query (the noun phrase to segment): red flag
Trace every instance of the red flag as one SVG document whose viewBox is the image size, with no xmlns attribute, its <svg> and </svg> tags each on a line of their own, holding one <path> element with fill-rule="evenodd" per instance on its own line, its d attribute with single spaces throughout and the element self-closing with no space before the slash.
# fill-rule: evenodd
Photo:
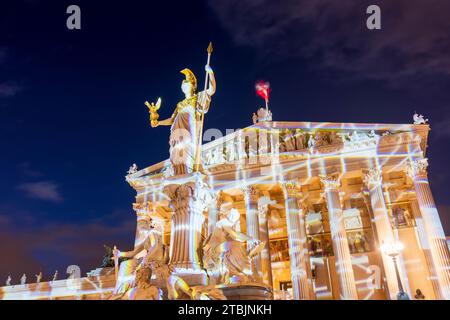
<svg viewBox="0 0 450 320">
<path fill-rule="evenodd" d="M 261 81 L 257 83 L 256 82 L 255 89 L 257 94 L 267 102 L 269 100 L 270 90 L 270 84 L 269 82 L 265 82 Z"/>
</svg>

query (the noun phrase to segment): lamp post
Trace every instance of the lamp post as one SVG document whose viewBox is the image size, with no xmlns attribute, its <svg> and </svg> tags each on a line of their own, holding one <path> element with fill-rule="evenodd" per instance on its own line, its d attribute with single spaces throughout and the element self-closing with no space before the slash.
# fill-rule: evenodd
<svg viewBox="0 0 450 320">
<path fill-rule="evenodd" d="M 397 264 L 397 258 L 399 254 L 400 251 L 403 250 L 403 245 L 402 243 L 398 241 L 393 241 L 395 242 L 383 242 L 381 246 L 381 248 L 382 252 L 392 258 L 392 261 L 395 267 L 395 269 L 398 285 L 399 291 L 397 294 L 397 300 L 410 300 L 409 296 L 408 295 L 404 290 L 401 280 Z"/>
</svg>

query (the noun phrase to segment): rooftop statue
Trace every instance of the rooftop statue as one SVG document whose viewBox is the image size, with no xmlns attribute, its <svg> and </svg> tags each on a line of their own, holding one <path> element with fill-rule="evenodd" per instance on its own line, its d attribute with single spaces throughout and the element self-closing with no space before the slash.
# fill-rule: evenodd
<svg viewBox="0 0 450 320">
<path fill-rule="evenodd" d="M 23 274 L 21 278 L 21 285 L 25 285 L 26 284 L 26 280 L 27 280 L 26 274 Z"/>
<path fill-rule="evenodd" d="M 424 124 L 428 123 L 428 119 L 424 119 L 424 116 L 422 115 L 417 114 L 419 113 L 415 113 L 413 116 L 413 118 L 414 124 L 418 125 L 419 124 Z"/>
<path fill-rule="evenodd" d="M 183 69 L 181 72 L 185 77 L 181 85 L 181 89 L 184 94 L 185 98 L 177 104 L 174 112 L 170 118 L 163 120 L 159 120 L 159 115 L 157 112 L 161 105 L 161 98 L 156 104 L 147 102 L 144 104 L 149 108 L 151 127 L 166 126 L 171 126 L 171 130 L 169 142 L 170 148 L 170 159 L 175 175 L 185 174 L 200 170 L 200 152 L 203 127 L 204 114 L 208 112 L 212 97 L 216 90 L 216 83 L 214 73 L 210 66 L 210 59 L 212 52 L 212 43 L 208 48 L 208 62 L 205 67 L 206 75 L 205 87 L 204 91 L 197 92 L 197 79 L 193 72 L 189 69 Z"/>
<path fill-rule="evenodd" d="M 42 279 L 43 275 L 42 276 L 42 272 L 39 272 L 39 274 L 35 275 L 36 279 L 36 283 L 40 283 Z"/>
<path fill-rule="evenodd" d="M 11 275 L 9 275 L 6 281 L 6 286 L 11 286 L 11 282 L 12 280 Z"/>
<path fill-rule="evenodd" d="M 264 247 L 264 243 L 238 231 L 238 227 L 240 214 L 236 209 L 231 209 L 229 213 L 222 219 L 217 222 L 215 228 L 205 241 L 204 248 L 203 264 L 210 276 L 210 283 L 217 282 L 215 283 L 227 284 L 251 282 L 257 282 L 253 271 L 252 260 Z M 245 245 L 247 242 L 251 242 L 251 251 L 247 251 Z"/>
<path fill-rule="evenodd" d="M 127 172 L 128 176 L 129 175 L 136 173 L 138 170 L 138 168 L 136 164 L 134 163 L 129 169 Z"/>
</svg>

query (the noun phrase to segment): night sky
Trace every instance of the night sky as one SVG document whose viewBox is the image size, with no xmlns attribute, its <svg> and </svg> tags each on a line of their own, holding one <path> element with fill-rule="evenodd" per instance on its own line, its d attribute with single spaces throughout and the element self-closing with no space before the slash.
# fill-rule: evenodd
<svg viewBox="0 0 450 320">
<path fill-rule="evenodd" d="M 169 127 L 151 129 L 144 101 L 162 98 L 161 118 L 170 116 L 176 103 L 183 98 L 180 86 L 183 76 L 178 72 L 187 66 L 195 72 L 202 88 L 208 41 L 213 41 L 215 48 L 211 62 L 217 79 L 217 91 L 206 119 L 205 128 L 234 129 L 251 125 L 251 114 L 264 103 L 254 92 L 254 83 L 262 79 L 272 82 L 271 106 L 274 120 L 336 122 L 410 123 L 415 110 L 430 119 L 431 130 L 427 155 L 430 159 L 430 181 L 446 232 L 450 235 L 450 199 L 448 190 L 450 153 L 450 2 L 446 0 L 397 1 L 223 0 L 197 1 L 1 1 L 0 8 L 0 280 L 2 284 L 10 272 L 15 284 L 25 271 L 32 282 L 35 274 L 42 270 L 47 280 L 57 268 L 62 276 L 70 264 L 80 265 L 83 274 L 100 266 L 104 244 L 115 245 L 129 251 L 134 243 L 135 215 L 132 206 L 135 194 L 123 177 L 133 162 L 142 168 L 168 158 Z M 380 5 L 382 12 L 382 30 L 369 31 L 366 27 L 366 7 L 371 4 Z M 66 9 L 71 3 L 81 6 L 82 30 L 72 31 L 66 28 Z"/>
</svg>

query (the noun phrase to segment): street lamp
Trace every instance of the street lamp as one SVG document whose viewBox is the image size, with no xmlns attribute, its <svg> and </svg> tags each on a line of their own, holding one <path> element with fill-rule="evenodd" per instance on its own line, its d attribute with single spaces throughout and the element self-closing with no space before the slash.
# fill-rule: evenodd
<svg viewBox="0 0 450 320">
<path fill-rule="evenodd" d="M 397 295 L 397 300 L 411 300 L 406 292 L 404 292 L 403 286 L 401 281 L 397 264 L 397 255 L 398 257 L 400 251 L 402 251 L 404 247 L 402 243 L 398 241 L 393 241 L 395 242 L 383 242 L 381 246 L 381 248 L 382 252 L 392 258 L 392 261 L 395 267 L 395 269 L 398 285 L 399 291 Z"/>
</svg>

